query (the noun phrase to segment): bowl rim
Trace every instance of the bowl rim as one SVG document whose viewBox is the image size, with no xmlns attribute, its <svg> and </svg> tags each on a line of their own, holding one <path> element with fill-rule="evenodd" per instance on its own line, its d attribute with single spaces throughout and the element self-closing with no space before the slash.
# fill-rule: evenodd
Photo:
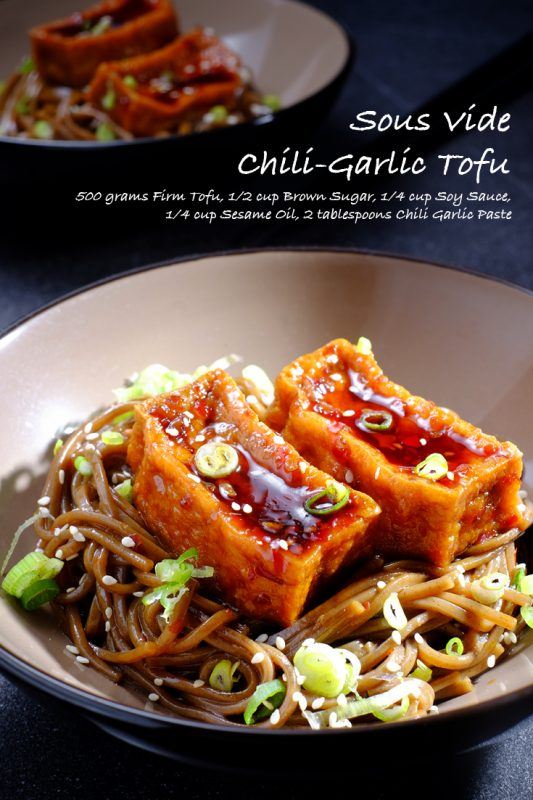
<svg viewBox="0 0 533 800">
<path fill-rule="evenodd" d="M 322 87 L 292 104 L 281 108 L 277 111 L 230 127 L 194 132 L 186 135 L 174 134 L 164 137 L 151 136 L 135 137 L 131 139 L 106 141 L 51 140 L 25 139 L 0 134 L 0 145 L 35 148 L 39 150 L 108 152 L 112 149 L 146 145 L 162 145 L 179 142 L 201 143 L 205 137 L 214 134 L 227 134 L 235 129 L 244 135 L 253 135 L 254 128 L 283 122 L 291 115 L 305 107 L 308 103 L 325 94 L 338 84 L 343 83 L 355 61 L 356 49 L 353 37 L 341 21 L 322 10 L 299 0 L 275 0 L 275 5 L 297 5 L 327 20 L 336 26 L 347 47 L 346 58 L 340 67 Z"/>
<path fill-rule="evenodd" d="M 9 651 L 0 643 L 0 666 L 15 677 L 57 698 L 100 716 L 115 718 L 123 722 L 149 724 L 153 728 L 193 729 L 198 732 L 239 736 L 250 734 L 257 736 L 284 735 L 294 737 L 314 735 L 377 735 L 386 731 L 397 730 L 397 726 L 378 726 L 362 723 L 353 728 L 324 729 L 317 731 L 310 728 L 290 728 L 270 729 L 261 727 L 208 723 L 132 707 L 68 684 L 27 663 Z M 0 343 L 15 330 L 60 304 L 94 289 L 153 270 L 170 268 L 213 258 L 285 253 L 296 254 L 313 254 L 358 255 L 391 259 L 408 265 L 413 263 L 447 270 L 495 283 L 533 297 L 533 291 L 505 279 L 467 268 L 389 252 L 351 247 L 293 246 L 263 247 L 220 250 L 176 257 L 123 271 L 89 283 L 62 295 L 22 316 L 0 331 Z M 433 729 L 442 720 L 451 722 L 464 717 L 478 718 L 503 708 L 527 701 L 533 712 L 533 683 L 528 686 L 505 693 L 494 699 L 481 701 L 471 706 L 446 711 L 444 715 L 430 714 L 422 718 L 399 721 L 403 730 Z"/>
</svg>

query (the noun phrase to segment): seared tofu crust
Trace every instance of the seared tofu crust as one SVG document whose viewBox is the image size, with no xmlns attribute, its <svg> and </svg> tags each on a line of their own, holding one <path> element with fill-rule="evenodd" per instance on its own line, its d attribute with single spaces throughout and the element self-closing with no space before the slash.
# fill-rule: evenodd
<svg viewBox="0 0 533 800">
<path fill-rule="evenodd" d="M 198 549 L 201 563 L 215 567 L 214 589 L 230 603 L 249 615 L 286 626 L 298 618 L 311 595 L 343 566 L 370 553 L 372 545 L 372 525 L 379 514 L 379 506 L 364 494 L 350 488 L 348 503 L 333 514 L 318 517 L 305 510 L 305 502 L 331 483 L 331 477 L 305 461 L 292 446 L 258 419 L 235 382 L 224 371 L 214 370 L 180 390 L 139 404 L 127 457 L 134 472 L 134 502 L 149 527 L 176 555 L 193 546 Z M 238 469 L 224 478 L 210 479 L 199 474 L 194 458 L 197 449 L 212 439 L 230 444 L 238 453 Z"/>
<path fill-rule="evenodd" d="M 363 354 L 347 340 L 337 339 L 314 352 L 300 357 L 283 369 L 277 379 L 275 401 L 265 421 L 280 432 L 310 462 L 353 487 L 372 496 L 383 510 L 376 527 L 374 548 L 385 555 L 417 557 L 444 566 L 474 542 L 514 527 L 525 527 L 519 493 L 523 456 L 513 443 L 499 441 L 460 418 L 456 413 L 410 393 L 387 378 L 371 354 Z M 447 472 L 436 481 L 419 475 L 413 469 L 432 453 L 440 453 L 447 460 Z M 387 430 L 375 430 L 375 424 L 382 422 L 391 424 Z M 374 430 L 367 427 L 364 418 L 374 424 Z"/>
</svg>

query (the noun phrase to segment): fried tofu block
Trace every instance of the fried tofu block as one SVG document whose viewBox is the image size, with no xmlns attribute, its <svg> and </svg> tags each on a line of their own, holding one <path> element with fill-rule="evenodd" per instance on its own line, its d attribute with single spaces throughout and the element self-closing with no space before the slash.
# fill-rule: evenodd
<svg viewBox="0 0 533 800">
<path fill-rule="evenodd" d="M 295 449 L 258 419 L 235 382 L 225 372 L 215 369 L 181 390 L 149 400 L 136 407 L 136 418 L 127 457 L 134 471 L 134 502 L 151 530 L 177 554 L 196 546 L 202 563 L 215 567 L 214 586 L 227 602 L 251 616 L 286 625 L 296 620 L 312 593 L 343 566 L 370 551 L 370 527 L 380 510 L 370 497 L 350 489 L 345 505 L 335 512 L 317 516 L 306 509 L 306 502 L 332 483 L 332 478 L 304 461 Z M 229 445 L 236 463 L 232 472 L 219 478 L 207 477 L 198 467 L 198 450 L 211 441 Z"/>
<path fill-rule="evenodd" d="M 101 64 L 89 86 L 89 97 L 96 106 L 100 107 L 124 129 L 137 136 L 148 136 L 175 127 L 185 114 L 195 113 L 200 116 L 217 104 L 222 104 L 230 108 L 235 105 L 243 81 L 238 69 L 240 65 L 239 59 L 220 39 L 205 30 L 198 28 L 180 37 L 165 47 L 145 55 L 120 61 Z M 110 96 L 114 99 L 112 104 L 106 103 Z"/>
<path fill-rule="evenodd" d="M 105 0 L 83 12 L 77 12 L 64 19 L 37 26 L 30 30 L 32 53 L 40 74 L 47 82 L 81 88 L 89 82 L 99 65 L 104 62 L 127 58 L 159 48 L 174 39 L 179 33 L 175 10 L 170 0 Z"/>
<path fill-rule="evenodd" d="M 522 470 L 522 455 L 512 442 L 501 442 L 460 418 L 457 414 L 411 394 L 385 376 L 371 353 L 365 353 L 344 339 L 337 339 L 311 354 L 302 356 L 282 370 L 276 382 L 276 398 L 265 421 L 283 434 L 306 459 L 341 480 L 374 498 L 382 510 L 377 527 L 375 546 L 383 554 L 419 558 L 444 566 L 474 542 L 514 527 L 523 527 L 522 505 L 518 495 Z M 418 466 L 434 453 L 445 458 L 430 459 L 429 467 Z"/>
</svg>

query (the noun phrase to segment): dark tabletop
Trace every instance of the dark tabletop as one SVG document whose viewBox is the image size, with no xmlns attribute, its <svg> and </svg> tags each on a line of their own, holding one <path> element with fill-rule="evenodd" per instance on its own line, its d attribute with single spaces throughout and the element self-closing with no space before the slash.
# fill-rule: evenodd
<svg viewBox="0 0 533 800">
<path fill-rule="evenodd" d="M 490 145 L 509 159 L 511 174 L 488 179 L 481 188 L 466 179 L 440 179 L 438 189 L 450 191 L 477 189 L 512 193 L 513 220 L 493 223 L 387 223 L 316 225 L 173 226 L 161 223 L 154 213 L 89 213 L 72 204 L 72 192 L 80 187 L 73 176 L 52 182 L 38 181 L 3 187 L 4 221 L 0 242 L 0 329 L 46 302 L 87 283 L 121 271 L 185 255 L 228 249 L 292 245 L 339 246 L 390 252 L 477 270 L 533 288 L 533 227 L 531 220 L 533 209 L 533 93 L 517 89 L 518 78 L 504 88 L 500 107 L 512 112 L 512 130 L 504 137 L 465 135 L 456 138 L 450 151 L 472 155 Z M 502 4 L 500 0 L 409 0 L 317 0 L 312 4 L 329 12 L 349 29 L 358 47 L 357 64 L 328 120 L 316 131 L 294 133 L 291 143 L 313 144 L 340 154 L 363 146 L 362 138 L 348 132 L 348 125 L 359 110 L 407 114 L 524 36 L 533 26 L 533 9 L 530 0 Z M 263 779 L 255 780 L 201 773 L 134 750 L 60 708 L 46 705 L 0 676 L 0 790 L 3 797 L 24 800 L 94 796 L 103 799 L 126 795 L 133 798 L 220 798 L 256 796 L 306 797 L 312 789 L 290 781 L 268 783 L 268 765 Z M 398 791 L 423 796 L 497 800 L 530 798 L 533 782 L 531 748 L 532 723 L 525 723 L 498 742 L 460 757 L 440 753 L 438 765 L 418 765 L 416 785 L 407 765 L 386 778 L 387 754 L 382 754 L 383 768 L 373 781 L 358 782 L 354 758 L 354 783 L 337 787 L 342 791 L 380 799 Z M 224 181 L 230 157 L 211 154 L 209 179 L 198 169 L 195 178 L 199 189 Z M 143 180 L 168 188 L 183 174 L 183 165 L 169 164 L 157 174 L 145 173 Z M 402 189 L 422 192 L 435 190 L 435 174 L 404 179 Z M 316 774 L 335 786 L 335 764 L 322 764 L 312 770 Z M 276 187 L 285 190 L 303 189 L 297 178 L 288 178 Z M 35 211 L 40 207 L 49 209 L 37 217 Z M 112 188 L 113 175 L 105 176 Z"/>
</svg>

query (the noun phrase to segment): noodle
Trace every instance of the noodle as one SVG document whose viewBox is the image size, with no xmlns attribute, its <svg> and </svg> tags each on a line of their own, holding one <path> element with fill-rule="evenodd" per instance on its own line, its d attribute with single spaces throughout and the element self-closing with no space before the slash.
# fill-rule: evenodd
<svg viewBox="0 0 533 800">
<path fill-rule="evenodd" d="M 106 138 L 124 141 L 134 139 L 133 135 L 119 125 L 106 113 L 89 102 L 84 90 L 46 84 L 34 70 L 26 74 L 17 71 L 8 78 L 0 94 L 0 134 L 20 138 L 42 138 L 35 135 L 35 123 L 45 123 L 50 133 L 44 139 L 94 141 L 100 139 L 99 132 L 105 126 Z M 237 98 L 235 107 L 226 121 L 206 121 L 205 116 L 207 109 L 196 109 L 185 114 L 173 130 L 161 130 L 156 136 L 162 137 L 174 134 L 182 135 L 211 129 L 215 127 L 249 121 L 269 111 L 261 103 L 261 96 L 250 85 L 246 85 Z"/>
<path fill-rule="evenodd" d="M 137 510 L 118 493 L 116 486 L 131 475 L 126 459 L 133 402 L 111 408 L 73 432 L 55 456 L 42 493 L 51 500 L 34 525 L 44 554 L 62 558 L 66 563 L 58 577 L 61 591 L 53 603 L 65 629 L 83 661 L 113 681 L 133 684 L 178 716 L 210 723 L 242 724 L 242 714 L 258 685 L 281 676 L 287 691 L 275 717 L 255 724 L 267 727 L 307 726 L 306 708 L 335 709 L 338 698 L 319 700 L 305 689 L 291 658 L 306 639 L 338 645 L 359 658 L 362 670 L 357 685 L 357 693 L 373 697 L 400 684 L 422 662 L 434 672 L 415 698 L 411 698 L 405 718 L 419 717 L 435 709 L 434 703 L 472 690 L 472 678 L 483 672 L 512 645 L 508 632 L 519 632 L 524 622 L 516 620 L 517 611 L 531 599 L 510 587 L 494 607 L 481 604 L 471 597 L 470 582 L 496 569 L 512 579 L 516 566 L 515 529 L 475 546 L 445 569 L 414 561 L 398 561 L 387 564 L 377 557 L 359 569 L 350 583 L 282 631 L 254 638 L 262 630 L 256 621 L 242 619 L 236 611 L 201 594 L 201 582 L 191 578 L 188 591 L 178 600 L 170 624 L 163 623 L 158 602 L 143 605 L 141 595 L 160 584 L 153 565 L 164 558 L 173 557 L 146 529 Z M 223 657 L 238 663 L 234 690 L 228 693 L 211 687 L 209 681 L 213 668 Z M 396 592 L 409 620 L 401 631 L 393 631 L 381 614 L 385 600 Z M 94 444 L 103 428 L 112 424 L 124 437 L 121 445 Z M 448 637 L 460 637 L 465 649 L 461 654 L 442 650 Z M 72 464 L 79 454 L 88 460 L 92 468 L 90 476 L 82 475 Z M 44 87 L 37 92 L 35 109 L 42 108 Z"/>
</svg>

